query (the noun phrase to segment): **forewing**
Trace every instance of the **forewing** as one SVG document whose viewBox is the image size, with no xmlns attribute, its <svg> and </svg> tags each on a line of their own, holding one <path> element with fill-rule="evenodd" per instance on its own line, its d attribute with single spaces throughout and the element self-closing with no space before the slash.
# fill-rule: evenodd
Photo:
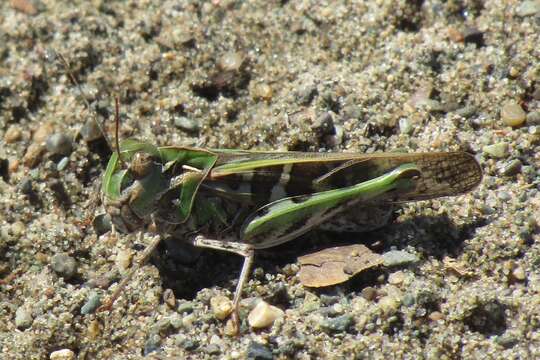
<svg viewBox="0 0 540 360">
<path fill-rule="evenodd" d="M 403 164 L 410 163 L 416 164 L 423 175 L 417 183 L 416 189 L 393 200 L 399 202 L 423 200 L 444 196 L 458 195 L 470 191 L 481 182 L 482 174 L 480 166 L 472 155 L 462 152 L 428 153 L 379 153 L 369 154 L 345 153 L 260 152 L 222 150 L 213 150 L 219 156 L 204 185 L 230 197 L 238 196 L 243 201 L 252 197 L 254 203 L 262 204 L 284 198 L 351 186 L 370 180 L 387 173 Z"/>
</svg>

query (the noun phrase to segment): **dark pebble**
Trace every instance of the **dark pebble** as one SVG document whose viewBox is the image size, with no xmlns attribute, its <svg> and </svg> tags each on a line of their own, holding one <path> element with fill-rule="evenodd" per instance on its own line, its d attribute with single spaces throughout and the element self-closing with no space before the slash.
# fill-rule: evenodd
<svg viewBox="0 0 540 360">
<path fill-rule="evenodd" d="M 470 27 L 472 28 L 467 28 L 463 33 L 464 41 L 466 44 L 470 43 L 475 44 L 477 48 L 482 47 L 485 45 L 485 41 L 483 32 L 482 32 L 476 28 Z"/>
<path fill-rule="evenodd" d="M 512 335 L 507 334 L 503 334 L 502 336 L 496 337 L 495 342 L 503 347 L 507 349 L 511 348 L 518 343 L 519 343 L 519 339 Z"/>
<path fill-rule="evenodd" d="M 91 119 L 86 122 L 83 126 L 80 131 L 80 133 L 83 139 L 87 142 L 98 140 L 102 138 L 103 138 L 103 134 L 101 130 L 96 121 L 97 120 Z"/>
<path fill-rule="evenodd" d="M 247 351 L 246 358 L 250 360 L 272 360 L 273 356 L 272 351 L 263 345 L 259 343 L 255 342 L 251 342 L 248 346 Z"/>
<path fill-rule="evenodd" d="M 112 225 L 110 215 L 108 214 L 99 214 L 94 217 L 92 224 L 94 229 L 94 230 L 98 236 L 102 235 L 106 233 L 112 229 Z"/>
<path fill-rule="evenodd" d="M 374 300 L 377 294 L 377 292 L 375 288 L 369 286 L 362 289 L 361 294 L 366 300 L 370 301 Z"/>
<path fill-rule="evenodd" d="M 62 133 L 56 133 L 51 135 L 50 135 L 46 141 L 46 148 L 49 153 L 56 155 L 62 155 L 67 156 L 71 154 L 72 150 L 72 141 L 70 137 Z"/>
<path fill-rule="evenodd" d="M 515 159 L 508 162 L 506 163 L 500 168 L 499 173 L 504 176 L 512 176 L 518 174 L 521 170 L 522 164 L 520 160 L 519 159 Z"/>
<path fill-rule="evenodd" d="M 19 185 L 22 193 L 26 195 L 33 193 L 33 191 L 32 180 L 29 178 L 24 178 Z"/>
<path fill-rule="evenodd" d="M 2 178 L 5 183 L 6 181 L 6 184 L 9 180 L 9 161 L 6 159 L 0 158 L 0 178 Z"/>
<path fill-rule="evenodd" d="M 354 322 L 353 316 L 349 314 L 347 314 L 334 318 L 324 320 L 321 325 L 322 330 L 328 333 L 332 333 L 347 332 L 352 326 Z"/>
<path fill-rule="evenodd" d="M 199 342 L 195 340 L 187 339 L 186 339 L 182 341 L 181 345 L 185 350 L 190 351 L 197 349 L 199 346 Z"/>
</svg>

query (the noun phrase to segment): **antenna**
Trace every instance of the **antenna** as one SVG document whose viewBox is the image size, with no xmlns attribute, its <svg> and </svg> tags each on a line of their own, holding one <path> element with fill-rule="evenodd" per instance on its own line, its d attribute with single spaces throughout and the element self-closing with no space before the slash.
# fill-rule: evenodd
<svg viewBox="0 0 540 360">
<path fill-rule="evenodd" d="M 115 96 L 115 140 L 116 150 L 118 157 L 119 161 L 124 165 L 125 165 L 125 161 L 124 163 L 120 150 L 119 139 L 119 125 L 120 121 L 119 112 L 119 100 L 118 96 Z"/>
</svg>

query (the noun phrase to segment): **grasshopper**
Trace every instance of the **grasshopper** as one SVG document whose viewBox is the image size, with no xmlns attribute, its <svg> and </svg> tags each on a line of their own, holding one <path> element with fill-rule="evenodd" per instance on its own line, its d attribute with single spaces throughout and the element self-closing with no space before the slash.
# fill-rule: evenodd
<svg viewBox="0 0 540 360">
<path fill-rule="evenodd" d="M 102 309 L 110 308 L 134 272 L 144 263 L 161 239 L 160 234 L 170 234 L 195 246 L 222 250 L 243 256 L 244 260 L 233 301 L 232 322 L 237 332 L 239 324 L 238 307 L 244 285 L 248 279 L 256 250 L 272 247 L 292 240 L 316 227 L 352 232 L 366 231 L 383 226 L 391 213 L 393 204 L 463 194 L 475 188 L 481 182 L 482 174 L 480 166 L 473 156 L 464 152 L 417 153 L 378 153 L 372 154 L 340 153 L 269 152 L 165 146 L 161 147 L 132 139 L 127 139 L 119 143 L 117 135 L 117 146 L 108 163 L 102 182 L 103 202 L 115 228 L 122 232 L 144 231 L 151 224 L 158 235 L 144 252 L 142 258 L 123 279 Z"/>
<path fill-rule="evenodd" d="M 463 152 L 402 153 L 377 153 L 371 154 L 347 153 L 270 152 L 166 146 L 158 147 L 146 142 L 130 139 L 119 142 L 119 102 L 116 98 L 115 114 L 116 126 L 115 149 L 110 158 L 102 180 L 102 201 L 115 229 L 125 233 L 153 229 L 157 235 L 100 310 L 109 310 L 136 271 L 144 264 L 161 240 L 161 234 L 167 234 L 196 246 L 226 251 L 245 257 L 234 295 L 232 317 L 233 330 L 237 332 L 239 325 L 238 305 L 253 263 L 255 250 L 269 248 L 292 240 L 317 227 L 329 230 L 347 232 L 364 232 L 384 226 L 388 221 L 394 204 L 463 194 L 472 190 L 482 181 L 482 169 L 473 156 Z M 69 62 L 59 53 L 54 52 L 64 65 L 72 82 L 83 92 L 70 70 Z M 105 132 L 101 129 L 109 148 L 113 148 Z M 90 104 L 83 98 L 87 109 L 91 112 Z"/>
</svg>

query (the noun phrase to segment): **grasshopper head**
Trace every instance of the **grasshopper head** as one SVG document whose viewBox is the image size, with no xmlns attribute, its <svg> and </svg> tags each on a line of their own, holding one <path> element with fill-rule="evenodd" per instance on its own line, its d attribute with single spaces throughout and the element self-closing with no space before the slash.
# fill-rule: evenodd
<svg viewBox="0 0 540 360">
<path fill-rule="evenodd" d="M 152 215 L 155 211 L 159 200 L 163 194 L 169 187 L 168 178 L 164 173 L 164 169 L 157 148 L 149 144 L 132 140 L 126 140 L 121 144 L 119 152 L 123 161 L 119 161 L 119 156 L 116 152 L 111 156 L 103 180 L 103 191 L 104 203 L 113 223 L 122 232 L 134 231 L 149 223 Z"/>
<path fill-rule="evenodd" d="M 129 170 L 132 175 L 134 179 L 141 179 L 148 175 L 152 170 L 154 166 L 155 162 L 151 154 L 144 152 L 138 152 L 133 155 L 131 162 L 129 166 Z"/>
</svg>

